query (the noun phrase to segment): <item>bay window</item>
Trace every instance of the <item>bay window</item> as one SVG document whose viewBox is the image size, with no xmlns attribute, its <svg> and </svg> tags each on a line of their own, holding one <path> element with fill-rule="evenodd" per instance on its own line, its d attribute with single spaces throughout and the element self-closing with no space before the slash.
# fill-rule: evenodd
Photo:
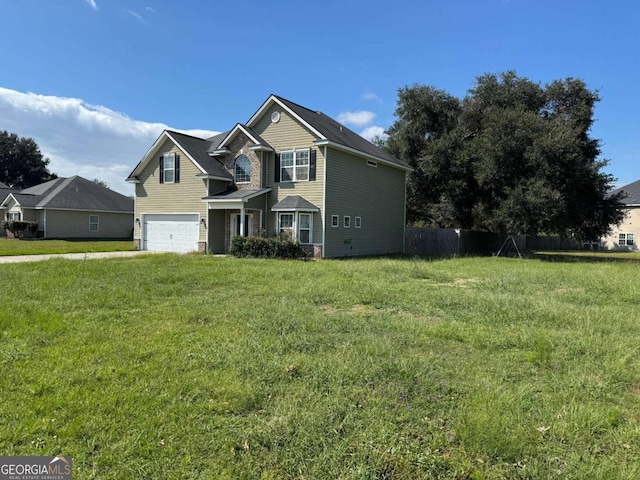
<svg viewBox="0 0 640 480">
<path fill-rule="evenodd" d="M 278 233 L 285 233 L 295 240 L 297 240 L 302 244 L 312 244 L 313 214 L 308 212 L 282 212 L 278 214 Z"/>
</svg>

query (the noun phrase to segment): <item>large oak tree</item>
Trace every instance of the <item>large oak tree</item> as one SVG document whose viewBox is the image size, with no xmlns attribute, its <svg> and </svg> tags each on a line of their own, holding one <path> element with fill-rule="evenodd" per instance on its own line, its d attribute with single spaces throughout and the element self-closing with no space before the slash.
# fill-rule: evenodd
<svg viewBox="0 0 640 480">
<path fill-rule="evenodd" d="M 49 158 L 43 158 L 36 141 L 30 138 L 19 137 L 14 133 L 10 133 L 6 131 L 0 131 L 0 182 L 17 189 L 27 188 L 49 180 L 57 178 L 58 176 L 48 171 Z"/>
<path fill-rule="evenodd" d="M 588 89 L 582 80 L 571 78 L 555 81 L 543 86 L 511 71 L 500 74 L 488 74 L 478 77 L 474 86 L 463 99 L 431 86 L 418 85 L 400 88 L 396 112 L 397 119 L 387 132 L 386 149 L 415 168 L 409 180 L 408 203 L 408 219 L 415 224 L 482 230 L 513 234 L 574 234 L 584 239 L 597 239 L 623 218 L 620 196 L 610 195 L 615 179 L 602 171 L 608 161 L 600 159 L 600 141 L 590 137 L 595 103 L 599 100 L 598 93 Z"/>
</svg>

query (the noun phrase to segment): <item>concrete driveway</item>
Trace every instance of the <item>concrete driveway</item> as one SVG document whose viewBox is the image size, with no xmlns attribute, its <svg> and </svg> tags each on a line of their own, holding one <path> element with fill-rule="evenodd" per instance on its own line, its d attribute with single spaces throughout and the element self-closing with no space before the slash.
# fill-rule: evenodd
<svg viewBox="0 0 640 480">
<path fill-rule="evenodd" d="M 79 260 L 124 257 L 130 257 L 143 254 L 163 253 L 164 252 L 144 251 L 122 251 L 118 252 L 97 252 L 77 253 L 55 254 L 29 255 L 7 256 L 0 256 L 0 263 L 10 263 L 33 262 L 46 260 L 54 258 L 61 258 Z"/>
</svg>

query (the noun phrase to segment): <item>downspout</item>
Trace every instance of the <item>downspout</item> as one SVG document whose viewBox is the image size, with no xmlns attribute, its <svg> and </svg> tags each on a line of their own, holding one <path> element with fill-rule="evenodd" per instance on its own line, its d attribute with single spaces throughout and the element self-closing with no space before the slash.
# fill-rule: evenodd
<svg viewBox="0 0 640 480">
<path fill-rule="evenodd" d="M 43 211 L 43 215 L 44 233 L 43 238 L 47 239 L 47 226 L 46 215 L 47 211 L 45 208 Z"/>
</svg>

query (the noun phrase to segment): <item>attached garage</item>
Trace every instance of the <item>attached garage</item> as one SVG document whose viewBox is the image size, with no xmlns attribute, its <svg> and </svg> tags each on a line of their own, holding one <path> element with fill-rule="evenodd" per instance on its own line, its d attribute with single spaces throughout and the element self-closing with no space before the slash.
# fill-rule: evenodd
<svg viewBox="0 0 640 480">
<path fill-rule="evenodd" d="M 198 250 L 199 232 L 199 214 L 149 214 L 143 216 L 143 250 L 161 251 L 181 253 L 189 252 Z"/>
</svg>

